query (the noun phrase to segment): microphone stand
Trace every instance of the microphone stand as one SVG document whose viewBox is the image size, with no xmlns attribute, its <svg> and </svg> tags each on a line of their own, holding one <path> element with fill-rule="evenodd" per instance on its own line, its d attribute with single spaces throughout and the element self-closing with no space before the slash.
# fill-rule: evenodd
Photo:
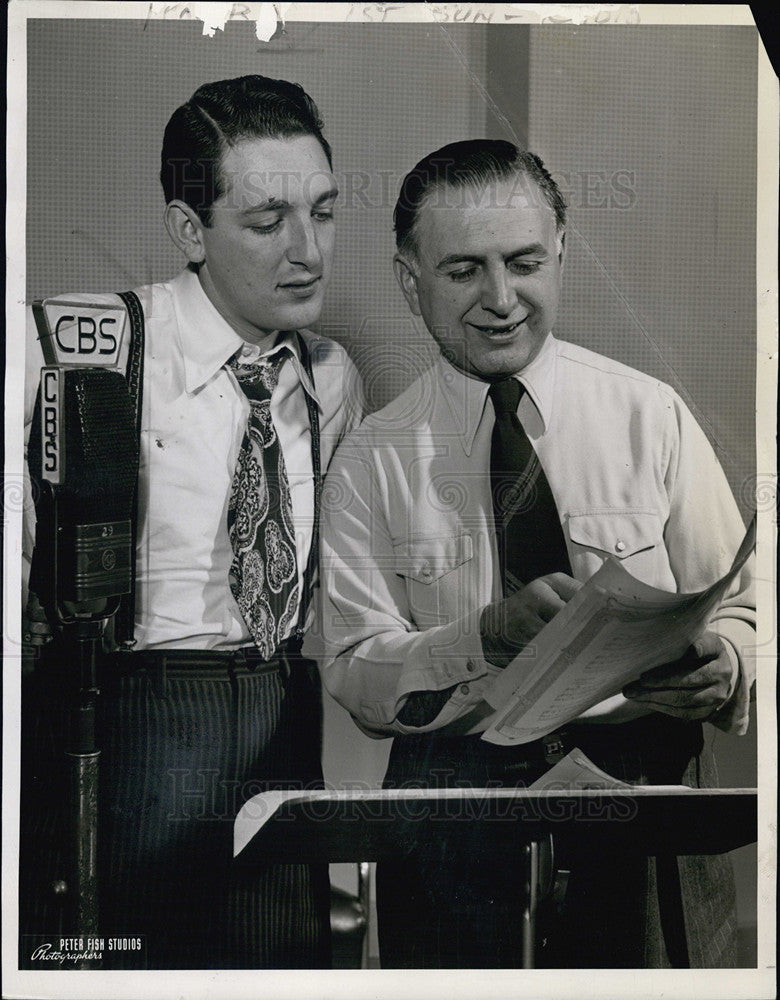
<svg viewBox="0 0 780 1000">
<path fill-rule="evenodd" d="M 64 697 L 55 714 L 65 725 L 64 753 L 67 831 L 65 879 L 55 881 L 54 892 L 63 898 L 65 912 L 60 919 L 73 939 L 64 941 L 61 950 L 76 954 L 71 960 L 76 968 L 95 968 L 98 959 L 87 957 L 100 951 L 98 846 L 100 754 L 96 736 L 101 661 L 105 626 L 119 609 L 122 595 L 132 593 L 133 549 L 132 507 L 138 468 L 138 445 L 133 406 L 124 377 L 118 372 L 69 364 L 53 364 L 44 369 L 31 433 L 28 463 L 40 491 L 36 501 L 36 543 L 32 561 L 30 585 L 56 638 L 51 642 L 52 676 Z M 122 460 L 112 464 L 112 455 L 122 455 Z"/>
<path fill-rule="evenodd" d="M 68 860 L 66 885 L 68 889 L 70 920 L 75 936 L 83 941 L 75 951 L 91 951 L 85 939 L 98 937 L 98 816 L 100 751 L 96 745 L 95 729 L 98 689 L 98 656 L 100 652 L 104 618 L 81 618 L 74 616 L 60 620 L 69 641 L 64 644 L 66 648 L 72 644 L 76 654 L 78 686 L 74 692 L 69 712 L 67 745 L 65 751 L 68 792 Z M 81 958 L 76 964 L 77 968 L 93 967 L 95 963 Z"/>
<path fill-rule="evenodd" d="M 48 612 L 41 608 L 50 622 L 55 623 L 58 635 L 52 642 L 52 652 L 64 660 L 59 665 L 60 676 L 66 678 L 67 720 L 64 751 L 66 783 L 66 824 L 67 836 L 64 879 L 55 881 L 55 893 L 64 896 L 66 919 L 65 936 L 72 934 L 74 946 L 63 950 L 84 954 L 100 950 L 89 946 L 89 940 L 99 938 L 99 878 L 98 863 L 100 750 L 97 745 L 96 732 L 97 705 L 99 693 L 99 666 L 105 625 L 116 613 L 120 604 L 120 596 L 74 599 L 59 598 L 60 584 L 59 560 L 56 553 L 58 531 L 55 530 L 50 555 L 53 568 L 53 584 Z M 57 524 L 57 496 L 50 489 L 42 499 L 51 524 Z M 74 968 L 96 968 L 98 960 L 78 957 L 73 964 Z"/>
</svg>

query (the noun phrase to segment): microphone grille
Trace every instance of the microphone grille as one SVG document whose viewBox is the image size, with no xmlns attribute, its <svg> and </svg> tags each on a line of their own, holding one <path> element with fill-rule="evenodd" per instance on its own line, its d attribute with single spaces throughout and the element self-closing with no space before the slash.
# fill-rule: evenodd
<svg viewBox="0 0 780 1000">
<path fill-rule="evenodd" d="M 134 411 L 125 379 L 119 371 L 94 368 L 63 369 L 63 394 L 61 440 L 64 445 L 64 482 L 54 488 L 57 494 L 60 524 L 128 520 L 131 516 L 132 502 L 137 475 L 139 454 Z M 42 467 L 40 392 L 31 429 L 28 459 L 31 476 L 39 478 Z"/>
</svg>

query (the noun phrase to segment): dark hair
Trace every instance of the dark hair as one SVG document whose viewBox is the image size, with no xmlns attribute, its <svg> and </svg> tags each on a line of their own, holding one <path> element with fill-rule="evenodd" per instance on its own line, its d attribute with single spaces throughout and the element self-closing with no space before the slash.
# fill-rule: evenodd
<svg viewBox="0 0 780 1000">
<path fill-rule="evenodd" d="M 492 181 L 499 181 L 522 175 L 535 181 L 555 215 L 557 230 L 564 229 L 566 222 L 566 205 L 557 185 L 538 156 L 528 151 L 522 151 L 510 142 L 502 140 L 476 139 L 461 141 L 449 144 L 423 158 L 404 178 L 394 212 L 394 227 L 398 251 L 413 255 L 417 252 L 415 226 L 419 212 L 426 198 L 439 186 L 447 185 L 455 188 L 482 187 Z"/>
<path fill-rule="evenodd" d="M 167 203 L 175 199 L 185 202 L 197 213 L 204 225 L 210 225 L 210 207 L 224 192 L 220 167 L 225 150 L 244 138 L 287 138 L 311 135 L 318 140 L 332 169 L 331 149 L 322 133 L 322 124 L 316 104 L 298 84 L 257 75 L 250 75 L 206 84 L 198 88 L 190 99 L 173 113 L 165 129 L 162 149 L 160 178 Z"/>
</svg>

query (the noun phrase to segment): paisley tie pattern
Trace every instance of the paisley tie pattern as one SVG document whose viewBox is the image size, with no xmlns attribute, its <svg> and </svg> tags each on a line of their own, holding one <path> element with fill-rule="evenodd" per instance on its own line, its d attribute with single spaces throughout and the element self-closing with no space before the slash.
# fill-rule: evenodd
<svg viewBox="0 0 780 1000">
<path fill-rule="evenodd" d="M 230 587 L 246 624 L 264 658 L 270 660 L 279 644 L 287 637 L 298 613 L 300 599 L 291 498 L 284 459 L 270 412 L 270 400 L 287 354 L 283 352 L 273 358 L 244 365 L 234 358 L 228 364 L 250 404 L 250 414 L 233 479 L 227 518 L 228 530 L 234 556 L 230 572 Z"/>
</svg>

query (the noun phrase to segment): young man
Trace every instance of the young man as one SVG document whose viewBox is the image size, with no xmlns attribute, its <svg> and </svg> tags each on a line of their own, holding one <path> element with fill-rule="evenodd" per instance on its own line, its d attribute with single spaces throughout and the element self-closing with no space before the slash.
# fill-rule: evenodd
<svg viewBox="0 0 780 1000">
<path fill-rule="evenodd" d="M 137 519 L 134 641 L 104 659 L 100 680 L 98 744 L 101 751 L 100 880 L 100 937 L 140 938 L 139 950 L 103 952 L 103 965 L 158 968 L 316 967 L 329 965 L 328 884 L 324 866 L 271 866 L 251 874 L 232 870 L 232 820 L 245 799 L 263 788 L 320 782 L 321 713 L 316 667 L 300 655 L 316 571 L 319 482 L 341 437 L 358 419 L 355 372 L 342 347 L 305 329 L 318 319 L 331 273 L 337 184 L 316 106 L 298 85 L 255 75 L 203 85 L 172 115 L 165 132 L 161 161 L 166 230 L 189 264 L 176 279 L 135 290 L 145 329 Z M 30 839 L 23 860 L 22 929 L 38 935 L 56 932 L 56 917 L 36 915 L 58 867 L 42 862 L 53 845 Z M 43 358 L 33 330 L 28 351 L 28 405 L 31 412 Z M 38 671 L 37 684 L 45 692 L 58 668 L 56 639 Z M 43 726 L 33 695 L 27 695 L 27 727 Z M 87 298 L 116 306 L 117 295 Z M 36 791 L 26 790 L 28 820 Z"/>
<path fill-rule="evenodd" d="M 368 733 L 395 736 L 386 782 L 392 785 L 529 784 L 549 767 L 550 740 L 507 749 L 479 739 L 489 710 L 481 696 L 491 679 L 523 649 L 609 555 L 616 555 L 636 578 L 672 592 L 696 592 L 725 574 L 742 538 L 744 527 L 721 470 L 702 431 L 673 390 L 639 372 L 553 337 L 562 279 L 566 212 L 556 185 L 539 160 L 506 142 L 479 140 L 452 144 L 427 156 L 405 177 L 396 207 L 396 275 L 412 313 L 423 318 L 442 355 L 409 389 L 344 442 L 328 474 L 341 480 L 346 503 L 323 518 L 323 624 L 327 648 L 323 665 L 325 685 Z M 728 591 L 706 634 L 677 663 L 660 665 L 557 735 L 558 747 L 579 747 L 605 770 L 626 781 L 704 784 L 713 780 L 712 760 L 701 739 L 703 719 L 736 733 L 745 731 L 753 669 L 744 652 L 752 644 L 753 602 L 748 568 Z M 379 865 L 377 882 L 382 966 L 518 966 L 524 873 L 486 852 L 478 824 L 463 823 L 457 837 L 423 837 L 405 845 L 403 859 Z M 668 964 L 657 901 L 673 885 L 670 874 L 644 859 L 606 855 L 597 843 L 576 843 L 560 867 L 572 868 L 565 909 L 538 961 L 545 965 L 642 967 Z M 733 964 L 736 931 L 729 863 L 718 858 L 681 858 L 683 895 L 692 965 Z"/>
</svg>

